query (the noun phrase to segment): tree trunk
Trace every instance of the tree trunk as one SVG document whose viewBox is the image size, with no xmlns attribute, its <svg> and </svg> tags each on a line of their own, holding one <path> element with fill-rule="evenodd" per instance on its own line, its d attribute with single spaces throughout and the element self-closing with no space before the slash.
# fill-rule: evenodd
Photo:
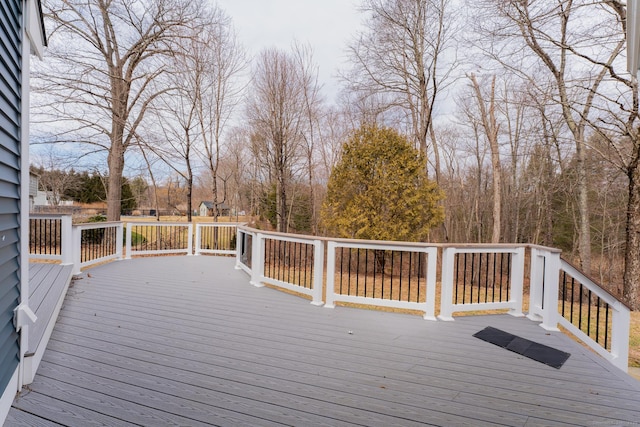
<svg viewBox="0 0 640 427">
<path fill-rule="evenodd" d="M 489 105 L 488 112 L 485 104 L 485 100 L 480 87 L 474 74 L 471 74 L 470 77 L 481 117 L 480 118 L 484 132 L 490 147 L 491 155 L 492 172 L 493 194 L 493 206 L 492 210 L 493 216 L 492 232 L 491 243 L 499 243 L 501 238 L 501 197 L 502 175 L 498 139 L 499 126 L 495 114 L 495 85 L 496 79 L 495 74 L 492 79 L 488 103 Z"/>
<path fill-rule="evenodd" d="M 633 311 L 640 310 L 640 186 L 640 145 L 635 144 L 633 158 L 634 160 L 629 167 L 627 171 L 629 180 L 629 196 L 627 214 L 625 268 L 623 282 L 623 296 L 625 301 Z"/>
<path fill-rule="evenodd" d="M 188 222 L 192 222 L 193 204 L 192 200 L 193 188 L 193 176 L 191 175 L 191 171 L 189 171 L 189 176 L 187 184 L 187 209 L 188 211 L 187 216 L 187 220 Z"/>
<path fill-rule="evenodd" d="M 108 157 L 108 164 L 109 172 L 107 198 L 107 221 L 119 221 L 121 212 L 121 195 L 122 175 L 124 167 L 124 148 L 120 142 L 112 142 L 111 148 Z"/>
<path fill-rule="evenodd" d="M 586 170 L 586 164 L 584 144 L 582 140 L 583 133 L 576 140 L 576 160 L 578 195 L 579 228 L 578 233 L 578 248 L 582 271 L 587 274 L 591 274 L 591 234 L 589 212 L 590 212 L 588 198 L 588 186 Z"/>
<path fill-rule="evenodd" d="M 441 175 L 441 171 L 440 156 L 439 147 L 435 131 L 433 126 L 430 126 L 429 129 L 430 137 L 432 144 L 434 160 L 435 178 L 436 183 L 439 187 L 441 179 L 440 177 Z"/>
<path fill-rule="evenodd" d="M 287 232 L 287 213 L 288 209 L 287 202 L 287 194 L 286 190 L 284 172 L 279 170 L 279 175 L 277 183 L 277 207 L 278 229 L 279 232 Z"/>
</svg>

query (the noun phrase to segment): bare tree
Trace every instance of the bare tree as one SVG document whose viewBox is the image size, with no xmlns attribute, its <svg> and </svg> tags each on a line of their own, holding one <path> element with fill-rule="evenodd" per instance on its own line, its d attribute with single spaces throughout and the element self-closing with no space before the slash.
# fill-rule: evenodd
<svg viewBox="0 0 640 427">
<path fill-rule="evenodd" d="M 588 272 L 591 268 L 591 234 L 589 190 L 587 163 L 593 132 L 609 143 L 610 149 L 595 148 L 606 158 L 624 171 L 629 181 L 627 216 L 626 258 L 624 280 L 624 292 L 627 302 L 634 307 L 640 307 L 640 193 L 637 182 L 640 177 L 640 153 L 638 133 L 638 92 L 636 76 L 629 76 L 624 69 L 625 62 L 623 56 L 626 40 L 626 8 L 623 1 L 615 0 L 559 0 L 555 2 L 509 0 L 503 1 L 490 0 L 481 3 L 487 6 L 481 19 L 476 19 L 483 34 L 493 41 L 478 47 L 511 72 L 522 77 L 541 98 L 552 97 L 542 111 L 548 114 L 557 108 L 562 118 L 566 135 L 557 134 L 560 139 L 567 135 L 573 141 L 578 215 L 578 250 L 582 267 Z"/>
<path fill-rule="evenodd" d="M 196 114 L 197 104 L 192 95 L 194 83 L 189 72 L 178 72 L 177 69 L 184 67 L 183 57 L 177 55 L 175 59 L 176 70 L 171 74 L 172 86 L 177 88 L 160 97 L 153 108 L 156 123 L 150 133 L 151 137 L 145 140 L 145 145 L 141 148 L 151 150 L 171 169 L 184 180 L 186 185 L 187 219 L 190 223 L 192 218 L 193 206 L 192 200 L 194 177 L 194 162 L 196 155 L 196 146 L 198 140 Z"/>
<path fill-rule="evenodd" d="M 493 219 L 491 243 L 499 243 L 501 238 L 502 186 L 502 173 L 500 161 L 500 149 L 498 143 L 499 125 L 496 118 L 496 106 L 495 87 L 496 79 L 495 74 L 492 78 L 487 101 L 476 78 L 475 73 L 469 76 L 479 113 L 479 120 L 490 149 L 491 155 L 493 194 L 493 202 L 492 217 Z"/>
<path fill-rule="evenodd" d="M 252 145 L 257 159 L 263 159 L 268 181 L 276 185 L 276 210 L 278 231 L 287 231 L 291 200 L 289 198 L 294 177 L 304 163 L 304 157 L 301 152 L 303 135 L 308 124 L 308 102 L 304 95 L 314 93 L 314 89 L 309 87 L 315 80 L 307 75 L 313 68 L 303 66 L 304 58 L 297 57 L 295 52 L 291 54 L 277 49 L 268 49 L 261 52 L 257 60 L 253 74 L 253 86 L 247 109 L 247 113 L 252 131 Z"/>
<path fill-rule="evenodd" d="M 440 173 L 440 157 L 436 135 L 433 128 L 433 119 L 438 97 L 449 81 L 455 62 L 452 57 L 454 28 L 450 0 L 364 0 L 360 9 L 370 15 L 365 23 L 367 28 L 349 48 L 353 68 L 345 77 L 352 90 L 367 95 L 385 94 L 387 98 L 387 108 L 403 110 L 416 145 L 427 156 L 429 140 L 433 151 L 435 175 L 438 182 Z"/>
<path fill-rule="evenodd" d="M 214 8 L 210 14 L 204 19 L 205 31 L 194 34 L 193 42 L 187 54 L 193 64 L 194 76 L 198 83 L 191 94 L 197 100 L 196 115 L 202 142 L 201 153 L 209 173 L 209 183 L 214 209 L 214 216 L 217 221 L 219 203 L 227 201 L 226 182 L 231 174 L 220 175 L 219 171 L 221 159 L 222 139 L 231 117 L 240 100 L 245 87 L 239 83 L 238 79 L 248 64 L 245 53 L 236 36 L 230 20 L 220 9 Z M 223 194 L 220 200 L 218 184 L 219 179 L 223 181 Z"/>
<path fill-rule="evenodd" d="M 533 53 L 541 67 L 531 63 L 518 45 L 512 44 L 510 55 L 504 55 L 506 50 L 486 47 L 485 51 L 512 71 L 519 74 L 542 93 L 548 93 L 548 87 L 553 88 L 554 102 L 561 111 L 564 123 L 570 134 L 574 143 L 577 172 L 578 210 L 579 215 L 578 240 L 578 250 L 582 268 L 589 273 L 591 266 L 591 233 L 589 215 L 588 188 L 585 166 L 585 143 L 594 106 L 594 99 L 600 90 L 610 67 L 623 48 L 624 41 L 610 45 L 610 36 L 591 26 L 585 27 L 582 23 L 589 18 L 589 10 L 599 6 L 590 0 L 562 0 L 552 3 L 529 0 L 525 1 L 516 0 L 500 1 L 490 0 L 484 3 L 487 20 L 478 20 L 482 32 L 497 41 L 513 42 L 519 39 L 527 53 Z M 544 71 L 546 75 L 528 73 L 528 70 Z M 592 49 L 595 44 L 608 48 L 600 50 Z"/>
<path fill-rule="evenodd" d="M 618 58 L 626 46 L 627 18 L 625 3 L 618 0 L 609 0 L 592 5 L 593 10 L 600 10 L 606 13 L 607 18 L 601 26 L 608 36 L 607 43 L 602 45 L 614 60 L 608 58 L 602 59 L 595 56 L 586 56 L 589 62 L 606 69 L 610 80 L 607 91 L 599 94 L 599 109 L 597 119 L 589 122 L 598 133 L 598 138 L 607 142 L 607 149 L 601 152 L 602 156 L 620 169 L 628 178 L 628 191 L 626 217 L 625 250 L 625 262 L 623 282 L 623 297 L 633 310 L 640 310 L 640 125 L 640 112 L 638 90 L 637 70 L 633 70 L 631 75 L 627 74 L 624 65 L 624 58 Z"/>
<path fill-rule="evenodd" d="M 35 84 L 46 93 L 47 104 L 41 106 L 40 111 L 46 111 L 48 118 L 40 122 L 56 126 L 57 140 L 88 143 L 106 150 L 109 175 L 107 203 L 107 218 L 116 221 L 120 216 L 121 185 L 126 153 L 135 141 L 135 135 L 151 103 L 167 89 L 152 84 L 164 71 L 164 58 L 173 54 L 175 43 L 184 27 L 193 23 L 195 17 L 199 15 L 200 1 L 171 0 L 53 0 L 45 5 L 46 15 L 52 27 L 48 54 L 51 58 L 36 75 Z"/>
<path fill-rule="evenodd" d="M 304 105 L 305 123 L 301 127 L 301 134 L 303 141 L 303 151 L 305 152 L 311 214 L 311 230 L 313 234 L 317 234 L 317 226 L 319 221 L 318 214 L 318 210 L 319 202 L 316 198 L 315 184 L 316 176 L 316 151 L 318 151 L 318 140 L 320 136 L 320 122 L 322 105 L 322 101 L 320 97 L 320 86 L 318 80 L 318 71 L 317 67 L 313 62 L 313 53 L 310 47 L 296 44 L 294 44 L 293 53 L 300 75 L 302 90 L 302 94 Z"/>
</svg>

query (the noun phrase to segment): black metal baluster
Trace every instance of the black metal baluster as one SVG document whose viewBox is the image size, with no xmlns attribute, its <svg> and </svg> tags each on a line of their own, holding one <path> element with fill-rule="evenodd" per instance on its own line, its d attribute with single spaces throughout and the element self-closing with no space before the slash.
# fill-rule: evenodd
<svg viewBox="0 0 640 427">
<path fill-rule="evenodd" d="M 380 289 L 380 297 L 381 299 L 384 295 L 384 280 L 386 276 L 386 271 L 385 273 L 386 267 L 386 263 L 384 259 L 384 251 L 380 250 L 376 253 L 376 268 L 378 267 L 378 258 L 377 258 L 381 253 L 383 257 L 381 264 L 382 264 L 382 272 L 381 270 L 382 276 L 382 285 Z"/>
<path fill-rule="evenodd" d="M 583 297 L 583 287 L 582 283 L 579 283 L 579 290 L 580 294 L 579 305 L 579 322 L 578 326 L 581 331 L 582 329 L 582 311 L 583 301 L 582 303 Z"/>
<path fill-rule="evenodd" d="M 421 292 L 422 286 L 420 280 L 421 280 L 422 270 L 422 265 L 423 253 L 419 252 L 417 253 L 418 257 L 418 267 L 417 265 L 418 271 L 417 279 L 418 283 L 417 294 L 416 302 L 420 302 Z"/>
<path fill-rule="evenodd" d="M 575 295 L 575 280 L 572 276 L 571 279 L 571 299 L 570 318 L 570 322 L 573 323 L 574 321 L 574 315 Z"/>
<path fill-rule="evenodd" d="M 391 251 L 391 263 L 390 282 L 390 299 L 393 299 L 393 289 L 394 269 L 394 253 L 395 252 Z"/>
<path fill-rule="evenodd" d="M 340 293 L 342 296 L 343 292 L 343 274 L 344 254 L 344 247 L 340 247 Z"/>
<path fill-rule="evenodd" d="M 364 284 L 364 296 L 367 297 L 367 287 L 368 269 L 368 265 L 369 267 L 368 260 L 368 254 L 369 250 L 367 249 L 365 249 L 365 265 Z"/>
<path fill-rule="evenodd" d="M 359 281 L 360 271 L 360 249 L 359 246 L 356 250 L 356 292 L 355 296 L 360 296 L 360 285 Z"/>
<path fill-rule="evenodd" d="M 305 257 L 309 266 L 305 270 L 305 283 L 308 283 L 308 288 L 312 289 L 313 285 L 314 271 L 315 249 L 315 244 L 307 244 L 305 251 Z M 316 284 L 318 286 L 322 286 L 322 279 L 321 282 Z M 307 282 L 307 274 L 309 274 L 309 278 Z"/>
<path fill-rule="evenodd" d="M 507 257 L 507 284 L 506 288 L 507 298 L 507 302 L 510 298 L 510 294 L 511 278 L 511 268 L 512 254 L 508 252 Z"/>
<path fill-rule="evenodd" d="M 474 285 L 473 281 L 475 276 L 475 259 L 476 255 L 475 253 L 471 253 L 471 277 L 470 290 L 470 294 L 469 303 L 473 303 L 474 297 L 473 293 L 474 291 Z"/>
<path fill-rule="evenodd" d="M 455 301 L 454 299 L 455 304 L 457 304 L 459 300 L 458 299 L 458 287 L 459 283 L 460 267 L 460 254 L 454 254 L 455 262 L 455 281 L 454 285 L 455 295 Z"/>
<path fill-rule="evenodd" d="M 600 343 L 599 329 L 600 315 L 600 311 L 601 301 L 599 296 L 597 296 L 596 303 L 597 301 L 596 318 L 596 343 Z"/>
<path fill-rule="evenodd" d="M 493 257 L 493 271 L 492 292 L 492 302 L 496 302 L 495 293 L 495 284 L 497 276 L 496 271 L 497 264 L 498 254 L 494 254 Z M 498 299 L 499 302 L 502 299 Z M 500 253 L 501 257 L 502 253 Z M 501 281 L 502 277 L 500 277 Z"/>
<path fill-rule="evenodd" d="M 413 263 L 413 252 L 409 252 L 409 272 L 408 270 L 409 276 L 409 291 L 407 294 L 407 301 L 411 301 L 411 291 L 413 288 L 411 285 L 411 280 L 413 277 L 411 273 L 412 273 L 415 266 Z M 419 284 L 418 282 L 418 286 L 419 288 Z"/>
<path fill-rule="evenodd" d="M 485 257 L 485 269 L 484 288 L 485 294 L 484 303 L 488 302 L 488 292 L 489 272 L 489 259 L 490 253 L 486 253 L 484 259 Z M 480 302 L 480 294 L 478 302 Z M 482 261 L 482 256 L 481 259 Z"/>
<path fill-rule="evenodd" d="M 565 310 L 567 297 L 566 292 L 567 285 L 566 276 L 566 272 L 562 270 L 562 316 L 565 317 Z"/>
<path fill-rule="evenodd" d="M 297 261 L 298 269 L 298 286 L 303 286 L 304 288 L 305 283 L 302 282 L 302 253 L 303 243 L 299 243 L 298 252 L 298 263 Z M 305 253 L 306 251 L 306 244 L 304 244 L 305 246 Z M 304 266 L 306 270 L 306 262 Z"/>
<path fill-rule="evenodd" d="M 277 240 L 278 244 L 278 258 L 277 262 L 278 268 L 277 267 L 278 280 L 283 280 L 284 276 L 283 267 L 284 258 L 284 254 L 282 248 L 282 240 Z"/>
<path fill-rule="evenodd" d="M 587 335 L 590 336 L 591 322 L 591 295 L 592 293 L 590 289 L 589 288 L 588 295 L 588 301 L 587 320 Z"/>
<path fill-rule="evenodd" d="M 376 292 L 377 286 L 377 262 L 376 253 L 374 249 L 372 253 L 373 263 L 373 287 L 374 297 Z M 381 297 L 384 297 L 383 289 L 381 289 Z"/>
<path fill-rule="evenodd" d="M 609 336 L 608 332 L 609 330 L 609 312 L 610 308 L 609 304 L 606 305 L 605 320 L 605 347 L 607 350 L 610 349 Z"/>
<path fill-rule="evenodd" d="M 352 255 L 352 248 L 348 248 L 349 257 L 348 262 L 348 286 L 347 295 L 352 295 L 351 292 L 351 275 Z"/>
<path fill-rule="evenodd" d="M 403 265 L 404 267 L 403 261 L 403 257 L 404 251 L 400 250 L 402 251 L 398 251 L 399 253 L 400 258 L 399 269 L 399 290 L 398 301 L 402 301 L 403 280 Z M 408 299 L 409 295 L 408 293 L 407 297 Z"/>
</svg>

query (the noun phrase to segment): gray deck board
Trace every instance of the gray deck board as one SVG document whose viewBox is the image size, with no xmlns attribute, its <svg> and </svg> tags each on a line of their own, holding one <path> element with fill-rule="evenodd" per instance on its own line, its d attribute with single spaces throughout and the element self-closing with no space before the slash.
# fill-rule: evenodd
<svg viewBox="0 0 640 427">
<path fill-rule="evenodd" d="M 56 308 L 65 288 L 69 283 L 71 279 L 72 265 L 65 265 L 42 263 L 29 263 L 29 275 L 30 291 L 29 304 L 37 318 L 36 322 L 29 329 L 29 352 L 34 354 L 45 334 L 48 325 L 55 313 Z"/>
<path fill-rule="evenodd" d="M 504 315 L 460 317 L 454 322 L 428 322 L 416 316 L 339 307 L 332 309 L 312 306 L 304 299 L 271 289 L 250 286 L 247 274 L 233 269 L 233 259 L 216 257 L 161 257 L 117 262 L 94 268 L 72 284 L 33 385 L 16 399 L 6 425 L 327 425 L 405 426 L 418 425 L 500 425 L 523 426 L 552 425 L 622 425 L 640 420 L 640 384 L 561 333 L 549 333 L 527 319 Z M 569 360 L 558 370 L 474 338 L 472 334 L 489 325 L 571 353 Z"/>
</svg>

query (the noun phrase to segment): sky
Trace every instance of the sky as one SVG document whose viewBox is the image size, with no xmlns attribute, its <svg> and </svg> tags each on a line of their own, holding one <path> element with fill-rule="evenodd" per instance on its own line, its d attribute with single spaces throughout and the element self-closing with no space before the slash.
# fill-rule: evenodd
<svg viewBox="0 0 640 427">
<path fill-rule="evenodd" d="M 314 53 L 314 59 L 319 69 L 319 79 L 324 88 L 324 94 L 332 100 L 338 91 L 337 70 L 344 65 L 346 46 L 361 27 L 362 14 L 356 9 L 361 0 L 217 0 L 217 4 L 231 17 L 239 38 L 251 56 L 256 55 L 264 48 L 275 47 L 288 50 L 294 41 L 311 45 Z"/>
</svg>

